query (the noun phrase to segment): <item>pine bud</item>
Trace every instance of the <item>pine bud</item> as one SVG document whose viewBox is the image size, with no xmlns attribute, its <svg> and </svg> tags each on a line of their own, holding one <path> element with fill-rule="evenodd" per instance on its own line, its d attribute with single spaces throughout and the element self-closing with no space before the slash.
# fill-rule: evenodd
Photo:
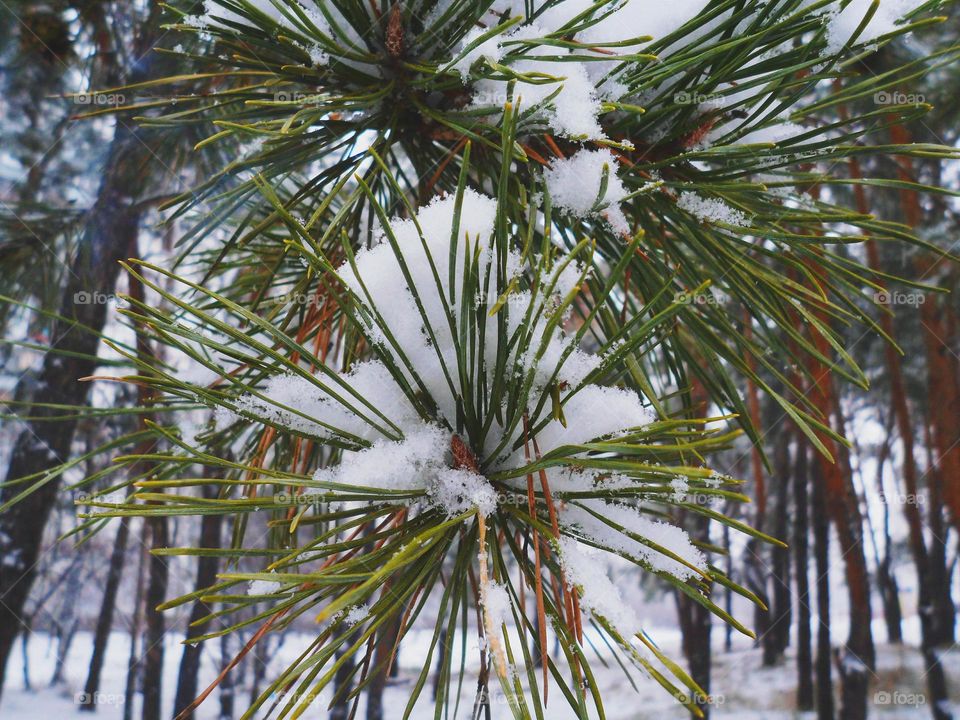
<svg viewBox="0 0 960 720">
<path fill-rule="evenodd" d="M 388 54 L 393 58 L 397 59 L 402 56 L 404 48 L 404 33 L 402 23 L 402 12 L 400 3 L 395 3 L 391 9 L 385 36 L 385 43 Z"/>
</svg>

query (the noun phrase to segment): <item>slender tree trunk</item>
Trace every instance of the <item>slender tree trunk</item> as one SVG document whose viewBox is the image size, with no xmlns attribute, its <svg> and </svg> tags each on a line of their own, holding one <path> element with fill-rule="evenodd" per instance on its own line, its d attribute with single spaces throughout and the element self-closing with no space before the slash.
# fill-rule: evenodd
<svg viewBox="0 0 960 720">
<path fill-rule="evenodd" d="M 829 559 L 830 521 L 827 506 L 825 482 L 819 472 L 814 472 L 811 485 L 812 489 L 811 507 L 812 511 L 817 599 L 816 707 L 818 720 L 834 720 L 834 701 L 832 681 L 830 616 L 830 566 Z"/>
<path fill-rule="evenodd" d="M 54 672 L 50 681 L 50 686 L 53 687 L 64 683 L 64 672 L 67 656 L 68 658 L 79 624 L 79 620 L 73 615 L 66 624 L 66 628 L 61 628 L 60 636 L 58 637 L 57 654 Z"/>
<path fill-rule="evenodd" d="M 143 614 L 143 596 L 147 555 L 142 547 L 138 555 L 138 564 L 134 603 L 133 616 L 130 631 L 130 648 L 125 686 L 123 716 L 123 720 L 132 720 L 134 700 L 137 689 L 141 666 L 139 647 Z M 145 523 L 141 523 L 141 529 L 145 528 Z"/>
<path fill-rule="evenodd" d="M 808 559 L 809 543 L 808 451 L 806 443 L 800 433 L 796 433 L 797 445 L 792 476 L 793 483 L 794 503 L 793 547 L 797 597 L 797 677 L 797 709 L 801 711 L 811 711 L 814 707 L 814 690 L 811 633 L 810 625 L 811 619 Z"/>
<path fill-rule="evenodd" d="M 709 720 L 710 705 L 709 701 L 711 681 L 711 662 L 712 656 L 711 641 L 712 617 L 711 612 L 684 594 L 677 592 L 676 597 L 682 637 L 682 649 L 688 665 L 690 676 L 703 692 L 705 697 L 695 698 L 697 706 L 702 710 L 704 720 Z M 709 532 L 709 519 L 698 514 L 691 517 L 691 533 L 694 538 L 701 541 L 707 541 Z"/>
<path fill-rule="evenodd" d="M 30 677 L 29 644 L 29 640 L 32 633 L 32 618 L 27 617 L 24 621 L 24 631 L 21 635 L 22 676 L 24 687 L 27 691 L 32 691 L 33 689 Z"/>
<path fill-rule="evenodd" d="M 187 643 L 184 647 L 180 663 L 173 715 L 177 717 L 198 695 L 198 678 L 202 649 L 199 643 Z M 213 514 L 203 515 L 201 522 L 200 547 L 215 549 L 221 547 L 221 536 L 224 516 Z M 199 592 L 215 583 L 218 569 L 218 558 L 211 556 L 200 556 L 197 562 L 197 571 L 195 590 Z M 187 637 L 199 632 L 194 625 L 214 610 L 199 598 L 194 603 L 188 620 Z M 206 485 L 203 489 L 203 496 L 209 499 L 216 498 L 219 493 L 217 485 Z"/>
<path fill-rule="evenodd" d="M 837 668 L 840 675 L 842 692 L 841 717 L 845 720 L 864 720 L 867 716 L 867 700 L 870 678 L 875 662 L 871 623 L 872 619 L 871 598 L 863 535 L 863 521 L 858 498 L 853 485 L 848 456 L 829 435 L 821 432 L 818 437 L 833 457 L 832 461 L 820 453 L 817 460 L 821 470 L 821 479 L 825 484 L 825 504 L 836 528 L 839 546 L 844 563 L 849 606 L 849 631 L 845 646 L 837 651 Z M 810 397 L 821 416 L 829 423 L 839 405 L 829 368 L 811 356 L 808 360 L 813 381 Z M 826 338 L 814 329 L 812 333 L 815 346 L 827 358 L 831 355 L 831 348 Z M 839 420 L 831 426 L 843 428 Z"/>
<path fill-rule="evenodd" d="M 943 646 L 951 646 L 955 641 L 955 611 L 950 587 L 952 570 L 947 558 L 947 541 L 949 528 L 945 525 L 943 491 L 939 470 L 933 460 L 933 448 L 929 423 L 924 423 L 925 444 L 927 448 L 928 460 L 928 469 L 926 476 L 929 493 L 927 508 L 927 518 L 930 531 L 930 546 L 929 561 L 933 598 L 933 607 L 936 644 Z"/>
<path fill-rule="evenodd" d="M 95 630 L 93 649 L 83 695 L 83 702 L 80 709 L 92 713 L 95 709 L 94 697 L 99 690 L 101 674 L 113 621 L 117 592 L 121 581 L 126 558 L 126 551 L 129 532 L 129 519 L 125 517 L 120 519 L 116 534 L 101 602 L 101 606 Z"/>
<path fill-rule="evenodd" d="M 151 554 L 148 561 L 149 577 L 146 593 L 146 605 L 145 610 L 146 628 L 143 683 L 143 705 L 142 720 L 162 720 L 162 682 L 164 653 L 165 623 L 163 613 L 156 608 L 166 600 L 169 571 L 165 558 Z M 160 517 L 149 518 L 151 549 L 166 548 L 169 544 L 166 518 Z"/>
<path fill-rule="evenodd" d="M 334 682 L 334 698 L 330 708 L 329 720 L 346 720 L 350 715 L 351 702 L 349 697 L 351 692 L 356 665 L 354 655 L 350 655 L 336 672 Z M 347 647 L 354 643 L 358 636 L 353 634 L 346 642 Z"/>
<path fill-rule="evenodd" d="M 752 540 L 747 546 L 745 560 L 745 579 L 747 588 L 759 598 L 765 607 L 754 605 L 754 630 L 758 639 L 757 644 L 761 644 L 768 636 L 772 625 L 771 606 L 768 589 L 770 572 L 764 555 L 766 549 L 765 544 Z M 751 466 L 753 485 L 753 502 L 754 506 L 753 527 L 762 532 L 766 532 L 768 494 L 765 479 L 765 471 L 762 450 L 754 442 L 751 446 Z M 752 379 L 748 379 L 746 385 L 746 401 L 751 423 L 756 429 L 762 426 L 760 402 L 756 384 Z M 743 310 L 743 327 L 744 337 L 747 342 L 753 342 L 753 321 L 746 308 Z M 756 372 L 755 358 L 747 352 L 744 359 L 750 372 Z M 764 656 L 764 664 L 768 664 L 766 650 Z"/>
<path fill-rule="evenodd" d="M 682 649 L 687 661 L 690 676 L 703 692 L 703 696 L 692 698 L 703 714 L 703 720 L 708 720 L 711 708 L 710 701 L 712 648 L 711 643 L 712 617 L 711 612 L 683 593 L 675 591 L 682 636 Z M 689 394 L 689 411 L 696 417 L 704 417 L 708 411 L 710 396 L 703 384 L 694 379 Z M 691 514 L 688 518 L 692 539 L 704 543 L 710 543 L 710 519 L 700 514 Z"/>
<path fill-rule="evenodd" d="M 142 720 L 162 720 L 162 687 L 165 631 L 165 619 L 158 607 L 166 600 L 170 569 L 164 556 L 151 553 L 148 559 L 148 579 L 145 597 L 145 621 L 146 631 L 144 657 Z M 168 518 L 161 516 L 150 516 L 145 519 L 145 527 L 149 529 L 150 551 L 167 548 L 169 544 Z M 143 328 L 137 327 L 136 334 L 137 359 L 146 364 L 154 362 L 155 356 Z M 145 301 L 143 284 L 130 273 L 128 279 L 130 297 L 141 304 Z M 140 385 L 138 391 L 140 407 L 146 406 L 151 399 L 152 391 L 148 386 Z M 150 463 L 142 466 L 137 463 L 131 467 L 130 474 L 149 474 L 153 469 Z M 148 454 L 154 449 L 154 441 L 148 438 L 137 449 L 137 453 Z M 144 428 L 149 416 L 140 414 L 139 421 Z"/>
<path fill-rule="evenodd" d="M 874 542 L 877 571 L 877 582 L 882 601 L 888 641 L 892 644 L 902 644 L 902 612 L 899 599 L 899 588 L 892 567 L 893 558 L 892 541 L 890 533 L 890 503 L 885 488 L 884 471 L 890 452 L 892 427 L 888 427 L 876 461 L 877 466 L 874 485 L 877 489 L 883 508 L 883 523 L 882 528 L 883 544 L 882 557 Z M 875 535 L 868 513 L 866 515 L 871 536 Z"/>
<path fill-rule="evenodd" d="M 57 645 L 55 666 L 50 681 L 51 688 L 64 682 L 63 676 L 66 660 L 69 654 L 79 623 L 77 616 L 75 603 L 68 601 L 61 605 L 55 620 L 57 631 Z M 85 544 L 78 549 L 68 571 L 63 590 L 66 598 L 74 598 L 78 596 L 81 588 L 81 577 L 84 570 L 85 558 L 90 544 Z"/>
<path fill-rule="evenodd" d="M 233 720 L 235 701 L 235 675 L 234 670 L 230 670 L 225 675 L 219 686 L 219 699 L 220 705 L 219 720 Z M 230 647 L 232 634 L 228 633 L 221 637 L 220 643 L 221 651 L 221 667 L 227 667 L 233 658 L 232 652 Z"/>
<path fill-rule="evenodd" d="M 367 687 L 367 709 L 366 716 L 367 720 L 384 720 L 383 697 L 389 674 L 392 669 L 394 660 L 392 656 L 399 635 L 402 616 L 402 612 L 398 612 L 393 620 L 381 628 L 378 637 L 374 657 L 373 679 Z"/>
<path fill-rule="evenodd" d="M 772 579 L 771 608 L 771 622 L 766 634 L 763 638 L 763 665 L 770 666 L 776 664 L 782 657 L 789 643 L 792 615 L 792 601 L 790 583 L 790 547 L 775 547 L 772 551 L 772 566 L 770 575 Z M 788 538 L 788 504 L 789 487 L 785 481 L 790 475 L 789 434 L 784 433 L 778 441 L 774 451 L 774 466 L 776 477 L 782 479 L 776 490 L 772 528 L 774 537 L 784 540 Z"/>
</svg>

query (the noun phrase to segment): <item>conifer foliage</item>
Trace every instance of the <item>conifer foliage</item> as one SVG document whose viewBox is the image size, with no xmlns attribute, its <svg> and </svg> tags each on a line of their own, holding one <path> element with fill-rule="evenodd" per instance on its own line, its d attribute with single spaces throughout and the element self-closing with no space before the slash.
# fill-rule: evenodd
<svg viewBox="0 0 960 720">
<path fill-rule="evenodd" d="M 647 672 L 696 716 L 707 699 L 694 681 L 645 634 L 625 589 L 606 573 L 610 561 L 638 565 L 746 634 L 751 631 L 711 600 L 710 587 L 725 586 L 759 603 L 713 564 L 719 548 L 686 534 L 677 518 L 694 514 L 763 542 L 779 542 L 718 510 L 746 497 L 739 481 L 711 471 L 708 458 L 742 432 L 759 441 L 741 389 L 750 381 L 769 396 L 824 456 L 840 439 L 804 393 L 817 366 L 853 383 L 867 383 L 832 328 L 874 322 L 863 307 L 881 285 L 878 276 L 835 247 L 865 240 L 920 243 L 905 228 L 836 204 L 831 188 L 845 184 L 906 185 L 906 181 L 841 178 L 834 165 L 871 152 L 946 158 L 955 151 L 932 145 L 870 147 L 866 134 L 923 115 L 924 104 L 870 106 L 863 99 L 955 59 L 955 49 L 942 47 L 876 76 L 865 60 L 889 39 L 936 21 L 941 2 L 678 0 L 660 5 L 639 0 L 408 0 L 210 0 L 171 7 L 171 51 L 190 59 L 197 71 L 124 89 L 151 110 L 141 123 L 203 137 L 196 150 L 232 156 L 226 167 L 168 203 L 168 218 L 180 231 L 175 256 L 164 262 L 131 261 L 126 268 L 148 290 L 144 298 L 126 298 L 125 316 L 159 351 L 148 357 L 106 339 L 137 370 L 123 379 L 150 387 L 153 451 L 145 457 L 139 431 L 115 466 L 83 481 L 87 488 L 131 494 L 90 500 L 84 532 L 96 532 L 110 517 L 224 515 L 234 521 L 230 548 L 161 548 L 159 554 L 220 556 L 226 568 L 202 597 L 226 624 L 198 624 L 199 642 L 253 624 L 253 643 L 305 617 L 315 619 L 316 638 L 299 659 L 273 679 L 248 711 L 294 718 L 320 699 L 344 667 L 352 667 L 356 695 L 392 662 L 392 652 L 375 653 L 377 642 L 396 625 L 393 652 L 416 623 L 432 623 L 433 637 L 404 711 L 435 701 L 437 717 L 465 702 L 482 709 L 495 682 L 516 718 L 543 717 L 546 703 L 565 702 L 585 718 L 605 701 L 593 680 L 591 638 L 602 636 L 626 673 Z M 467 632 L 479 634 L 483 668 L 477 693 L 463 685 Z M 240 571 L 239 557 L 263 558 L 259 572 Z M 437 698 L 423 692 L 440 658 Z M 265 537 L 249 532 L 253 518 L 270 528 Z"/>
</svg>

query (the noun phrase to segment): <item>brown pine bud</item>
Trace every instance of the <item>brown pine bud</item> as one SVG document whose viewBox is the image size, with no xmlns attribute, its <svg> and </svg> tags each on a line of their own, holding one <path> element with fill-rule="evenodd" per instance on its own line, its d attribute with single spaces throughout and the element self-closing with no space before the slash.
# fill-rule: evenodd
<svg viewBox="0 0 960 720">
<path fill-rule="evenodd" d="M 461 439 L 459 435 L 454 434 L 451 438 L 451 450 L 453 457 L 453 465 L 454 469 L 465 468 L 475 473 L 479 473 L 479 465 L 474 455 L 466 443 Z"/>
<path fill-rule="evenodd" d="M 402 23 L 402 12 L 400 3 L 395 3 L 390 12 L 385 37 L 385 43 L 388 54 L 393 58 L 401 58 L 404 48 L 404 33 Z"/>
</svg>

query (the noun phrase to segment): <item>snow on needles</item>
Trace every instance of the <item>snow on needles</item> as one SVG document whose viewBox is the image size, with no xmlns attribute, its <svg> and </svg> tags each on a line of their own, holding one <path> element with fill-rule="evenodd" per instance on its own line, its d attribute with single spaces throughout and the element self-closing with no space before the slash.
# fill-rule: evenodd
<svg viewBox="0 0 960 720">
<path fill-rule="evenodd" d="M 714 198 L 705 198 L 693 192 L 682 192 L 679 197 L 677 203 L 678 207 L 690 213 L 701 220 L 711 223 L 719 223 L 738 226 L 748 226 L 749 222 L 743 213 L 729 206 L 721 200 Z"/>
<path fill-rule="evenodd" d="M 544 177 L 553 205 L 568 212 L 575 217 L 582 218 L 594 214 L 600 214 L 614 230 L 622 235 L 629 235 L 630 228 L 618 202 L 628 194 L 617 173 L 619 165 L 611 151 L 607 149 L 591 150 L 583 149 L 568 158 L 556 160 L 544 172 Z M 602 183 L 606 172 L 606 186 Z"/>
<path fill-rule="evenodd" d="M 467 189 L 462 196 L 438 198 L 409 218 L 391 221 L 377 232 L 374 243 L 338 269 L 338 275 L 358 303 L 357 316 L 377 358 L 359 362 L 346 373 L 286 374 L 266 379 L 257 390 L 235 400 L 237 413 L 264 419 L 297 432 L 346 443 L 337 462 L 318 468 L 313 476 L 314 486 L 356 501 L 408 503 L 441 510 L 449 519 L 474 512 L 485 518 L 495 513 L 502 497 L 523 498 L 524 470 L 531 458 L 520 428 L 505 415 L 477 419 L 490 427 L 483 448 L 465 448 L 477 457 L 464 457 L 465 443 L 452 435 L 467 400 L 505 376 L 523 378 L 535 386 L 524 409 L 540 455 L 583 457 L 586 443 L 648 425 L 656 420 L 636 392 L 587 382 L 602 357 L 584 352 L 551 316 L 558 311 L 557 299 L 576 293 L 586 271 L 575 263 L 558 260 L 547 270 L 536 257 L 526 262 L 513 245 L 499 247 L 494 230 L 498 207 L 493 199 Z M 595 555 L 599 548 L 615 559 L 627 559 L 650 570 L 687 580 L 703 572 L 707 562 L 682 529 L 655 519 L 632 506 L 586 496 L 595 488 L 617 491 L 637 483 L 628 476 L 601 476 L 561 462 L 542 471 L 560 502 L 558 550 L 565 577 L 582 597 L 582 605 L 628 644 L 641 630 L 640 620 Z M 495 627 L 511 620 L 510 593 L 494 582 L 483 589 L 481 599 L 488 622 Z M 570 160 L 588 167 L 593 180 L 615 161 L 608 152 L 579 154 Z M 562 388 L 563 422 L 539 401 L 553 384 Z M 477 468 L 511 472 L 496 488 Z M 605 198 L 615 202 L 623 189 L 611 171 Z M 478 295 L 466 281 L 471 277 L 486 278 Z M 274 584 L 256 583 L 251 592 L 276 591 Z M 471 357 L 456 350 L 463 337 L 473 350 Z M 505 303 L 497 303 L 503 287 L 511 288 Z M 678 480 L 670 485 L 676 494 L 687 489 Z M 504 324 L 509 347 L 499 348 Z M 566 202 L 562 180 L 556 196 Z M 533 272 L 549 275 L 528 283 Z M 479 303 L 475 313 L 465 312 L 471 303 Z M 526 334 L 530 339 L 522 345 L 514 340 Z M 580 491 L 576 499 L 563 496 Z"/>
<path fill-rule="evenodd" d="M 839 53 L 852 37 L 871 9 L 872 0 L 853 0 L 841 10 L 832 12 L 828 15 L 827 52 L 831 54 Z M 883 0 L 876 6 L 876 11 L 862 32 L 856 39 L 857 44 L 867 44 L 896 29 L 897 23 L 907 14 L 925 3 L 917 0 Z"/>
<path fill-rule="evenodd" d="M 259 27 L 261 23 L 256 19 L 237 13 L 219 0 L 204 0 L 201 12 L 184 18 L 184 24 L 204 31 L 214 28 L 230 31 L 235 30 L 235 25 Z M 298 16 L 293 8 L 286 8 L 286 14 L 271 0 L 249 0 L 250 4 L 256 12 L 283 28 L 288 28 L 302 34 L 306 28 L 302 23 L 293 23 L 289 18 Z M 331 28 L 324 14 L 313 3 L 297 4 L 298 8 L 321 33 L 329 36 Z M 312 43 L 304 47 L 315 65 L 325 65 L 330 58 L 319 43 Z M 327 10 L 333 12 L 335 16 L 340 14 L 332 7 Z M 286 5 L 283 0 L 277 0 L 280 6 Z"/>
<path fill-rule="evenodd" d="M 458 233 L 452 233 L 457 201 L 455 197 L 438 198 L 418 211 L 415 218 L 392 221 L 379 231 L 375 244 L 338 269 L 340 277 L 369 317 L 368 335 L 380 358 L 357 363 L 348 373 L 284 374 L 268 378 L 259 389 L 235 400 L 238 414 L 260 418 L 302 434 L 352 443 L 356 449 L 344 449 L 340 463 L 319 469 L 314 478 L 325 485 L 421 492 L 452 516 L 474 508 L 487 515 L 495 510 L 498 495 L 484 477 L 451 463 L 451 433 L 466 396 L 482 383 L 492 388 L 498 353 L 498 324 L 504 316 L 510 338 L 526 323 L 532 335 L 530 346 L 543 352 L 519 351 L 512 342 L 507 354 L 507 372 L 533 378 L 528 410 L 531 423 L 540 427 L 535 437 L 542 453 L 647 425 L 655 419 L 635 392 L 585 383 L 602 358 L 576 347 L 558 324 L 550 322 L 550 309 L 557 299 L 576 291 L 584 271 L 574 263 L 557 263 L 544 288 L 554 285 L 552 295 L 522 289 L 523 262 L 516 249 L 507 250 L 500 287 L 515 283 L 507 303 L 497 313 L 477 312 L 486 326 L 469 330 L 486 336 L 482 360 L 462 369 L 456 348 L 461 335 L 459 306 L 465 302 L 482 302 L 486 309 L 496 305 L 500 270 L 494 238 L 496 202 L 469 189 L 462 196 Z M 523 428 L 513 427 L 505 452 L 489 457 L 508 431 L 493 418 L 486 448 L 476 448 L 479 460 L 498 469 L 520 467 L 527 463 L 522 449 L 512 450 Z M 569 389 L 564 404 L 565 424 L 551 418 L 544 424 L 537 421 L 537 403 L 545 388 L 554 381 Z M 490 279 L 480 297 L 466 297 L 463 274 L 467 256 L 480 263 L 473 272 Z M 433 417 L 423 417 L 411 397 L 424 390 L 435 408 Z"/>
<path fill-rule="evenodd" d="M 706 563 L 703 553 L 693 545 L 685 531 L 680 527 L 648 517 L 635 508 L 596 500 L 587 500 L 565 506 L 560 519 L 564 525 L 576 529 L 586 537 L 607 549 L 648 565 L 653 570 L 663 572 L 683 580 L 687 580 L 699 574 L 696 569 L 704 570 Z M 621 532 L 615 525 L 622 527 L 634 535 L 643 538 L 642 542 Z M 662 553 L 660 549 L 666 550 L 669 554 Z"/>
<path fill-rule="evenodd" d="M 466 80 L 469 76 L 471 67 L 474 63 L 482 58 L 495 62 L 502 58 L 503 52 L 499 37 L 495 36 L 490 37 L 467 50 L 469 46 L 479 40 L 486 31 L 482 28 L 473 28 L 463 39 L 461 43 L 461 52 L 465 53 L 452 67 Z"/>
<path fill-rule="evenodd" d="M 642 623 L 631 606 L 626 602 L 616 585 L 610 580 L 596 551 L 591 551 L 571 537 L 562 537 L 558 540 L 561 564 L 567 583 L 580 589 L 580 607 L 607 621 L 627 642 L 642 630 Z"/>
<path fill-rule="evenodd" d="M 650 42 L 640 37 L 664 38 L 704 11 L 708 0 L 677 0 L 664 7 L 653 6 L 645 0 L 625 0 L 597 8 L 592 0 L 564 0 L 537 14 L 542 3 L 534 3 L 535 19 L 489 39 L 466 53 L 454 66 L 467 82 L 472 63 L 481 57 L 500 60 L 521 76 L 515 90 L 515 99 L 521 103 L 521 110 L 538 107 L 537 113 L 558 134 L 577 139 L 601 139 L 605 137 L 598 121 L 602 100 L 620 98 L 625 88 L 616 78 L 617 55 L 638 52 L 638 47 Z M 482 79 L 475 84 L 474 103 L 479 106 L 501 106 L 506 100 L 506 80 Z M 577 51 L 539 42 L 553 35 L 570 35 L 585 46 Z M 493 11 L 524 15 L 523 2 L 496 2 Z M 473 29 L 461 42 L 457 54 L 461 53 L 486 30 Z M 615 47 L 604 47 L 601 54 L 589 46 L 623 42 Z M 593 54 L 593 59 L 582 61 L 576 58 Z"/>
</svg>

